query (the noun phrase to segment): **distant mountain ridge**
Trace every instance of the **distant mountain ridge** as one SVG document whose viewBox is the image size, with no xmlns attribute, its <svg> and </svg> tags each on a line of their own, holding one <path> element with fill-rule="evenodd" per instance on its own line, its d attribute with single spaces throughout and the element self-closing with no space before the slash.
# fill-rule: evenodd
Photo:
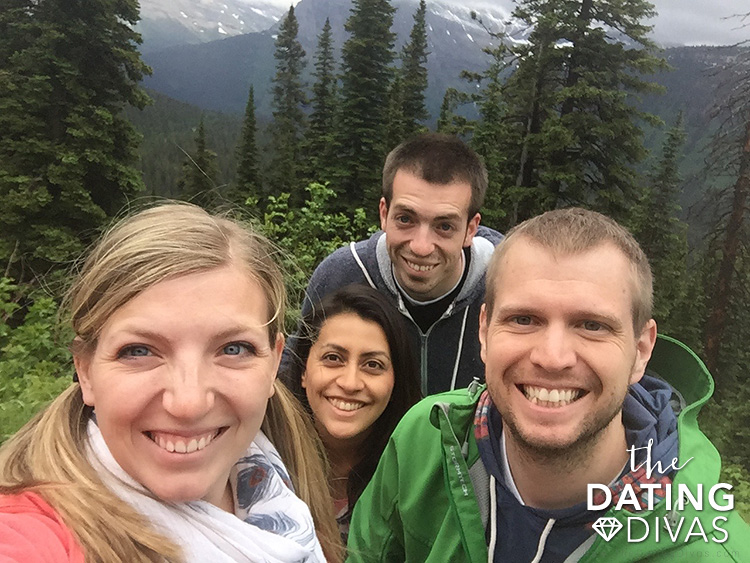
<svg viewBox="0 0 750 563">
<path fill-rule="evenodd" d="M 144 49 L 144 59 L 155 71 L 145 82 L 146 86 L 180 100 L 208 109 L 238 114 L 244 110 L 249 85 L 255 86 L 256 105 L 260 114 L 270 115 L 270 81 L 275 72 L 274 47 L 277 24 L 266 30 L 245 34 L 207 43 L 174 46 L 156 51 Z M 482 47 L 492 44 L 492 39 L 479 23 L 471 19 L 471 7 L 457 7 L 447 3 L 429 2 L 427 16 L 429 53 L 428 60 L 429 83 L 427 95 L 429 112 L 436 118 L 445 88 L 459 84 L 458 76 L 462 70 L 480 70 L 486 66 L 487 56 L 480 51 Z M 301 0 L 294 10 L 300 26 L 298 37 L 307 54 L 308 72 L 311 68 L 319 34 L 327 17 L 331 21 L 333 41 L 337 54 L 347 35 L 344 28 L 351 6 L 350 0 Z M 397 36 L 396 48 L 400 48 L 409 36 L 418 2 L 414 0 L 404 0 L 396 5 L 393 28 Z M 479 10 L 479 14 L 490 29 L 500 29 L 510 12 L 494 8 Z M 522 30 L 512 30 L 519 37 Z"/>
<path fill-rule="evenodd" d="M 140 0 L 141 20 L 136 27 L 143 37 L 142 52 L 153 51 L 184 44 L 199 44 L 242 34 L 262 31 L 271 27 L 282 18 L 288 7 L 270 0 Z"/>
</svg>

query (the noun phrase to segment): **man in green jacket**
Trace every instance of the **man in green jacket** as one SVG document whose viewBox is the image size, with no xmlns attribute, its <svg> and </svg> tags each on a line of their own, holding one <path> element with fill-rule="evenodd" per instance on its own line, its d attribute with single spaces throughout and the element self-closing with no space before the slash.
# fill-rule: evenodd
<svg viewBox="0 0 750 563">
<path fill-rule="evenodd" d="M 355 507 L 349 538 L 349 561 L 477 562 L 668 561 L 711 559 L 750 561 L 750 529 L 734 510 L 731 486 L 719 483 L 720 455 L 697 426 L 697 413 L 713 392 L 713 383 L 703 364 L 690 350 L 675 340 L 657 336 L 652 313 L 652 278 L 647 259 L 631 235 L 611 219 L 579 208 L 551 211 L 518 225 L 498 247 L 488 268 L 486 300 L 481 313 L 479 336 L 488 385 L 429 397 L 413 408 L 395 431 L 370 484 Z"/>
</svg>

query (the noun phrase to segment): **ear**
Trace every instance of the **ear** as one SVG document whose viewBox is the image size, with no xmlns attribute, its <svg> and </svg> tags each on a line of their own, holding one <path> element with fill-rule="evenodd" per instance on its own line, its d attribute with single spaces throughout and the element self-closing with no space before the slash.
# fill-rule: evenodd
<svg viewBox="0 0 750 563">
<path fill-rule="evenodd" d="M 480 310 L 479 323 L 480 356 L 482 360 L 486 366 L 486 357 L 487 353 L 486 348 L 487 338 L 488 322 L 486 308 L 486 304 L 483 303 Z"/>
<path fill-rule="evenodd" d="M 83 399 L 86 405 L 93 407 L 95 406 L 94 393 L 91 382 L 90 371 L 90 365 L 91 363 L 89 354 L 74 354 L 73 359 L 75 368 L 78 378 L 79 383 L 81 387 Z"/>
<path fill-rule="evenodd" d="M 379 206 L 380 226 L 381 230 L 385 231 L 386 227 L 388 210 L 388 205 L 384 197 L 380 197 Z"/>
<path fill-rule="evenodd" d="M 657 326 L 654 319 L 650 319 L 644 326 L 636 341 L 636 355 L 629 383 L 632 384 L 638 382 L 644 375 L 647 364 L 651 357 L 653 349 L 655 345 L 657 333 Z"/>
<path fill-rule="evenodd" d="M 478 227 L 481 219 L 480 213 L 476 213 L 475 216 L 470 219 L 468 223 L 465 237 L 463 243 L 463 247 L 467 247 L 471 245 L 473 239 L 477 232 Z"/>
<path fill-rule="evenodd" d="M 304 389 L 306 389 L 306 370 L 302 373 L 301 378 L 301 387 Z"/>
</svg>

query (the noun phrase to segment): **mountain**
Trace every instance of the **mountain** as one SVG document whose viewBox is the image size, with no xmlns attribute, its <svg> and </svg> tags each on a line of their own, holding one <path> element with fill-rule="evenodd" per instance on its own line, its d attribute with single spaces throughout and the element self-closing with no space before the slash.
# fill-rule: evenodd
<svg viewBox="0 0 750 563">
<path fill-rule="evenodd" d="M 140 0 L 141 20 L 136 27 L 143 37 L 142 53 L 179 45 L 203 43 L 242 34 L 260 31 L 270 28 L 283 17 L 289 5 L 271 0 Z"/>
<path fill-rule="evenodd" d="M 275 72 L 274 45 L 278 23 L 268 30 L 236 36 L 203 44 L 179 45 L 156 51 L 144 51 L 144 59 L 153 69 L 153 75 L 145 80 L 146 86 L 176 99 L 209 109 L 240 114 L 244 109 L 249 85 L 255 86 L 256 105 L 260 114 L 270 115 L 270 81 Z M 459 75 L 462 70 L 480 70 L 486 66 L 488 57 L 481 52 L 482 47 L 492 44 L 492 39 L 483 27 L 471 18 L 471 3 L 458 7 L 449 3 L 429 2 L 427 16 L 429 53 L 428 60 L 429 83 L 427 94 L 429 112 L 436 118 L 445 88 L 459 84 Z M 298 37 L 307 54 L 309 71 L 317 44 L 317 38 L 327 17 L 331 20 L 335 50 L 339 50 L 348 35 L 343 28 L 351 7 L 351 0 L 303 0 L 294 8 L 300 27 Z M 408 37 L 417 5 L 416 0 L 402 0 L 396 7 L 393 29 L 398 38 L 396 46 L 399 50 Z M 505 29 L 503 22 L 508 19 L 509 11 L 498 8 L 478 8 L 477 13 L 490 29 Z M 517 37 L 521 30 L 512 30 Z"/>
</svg>

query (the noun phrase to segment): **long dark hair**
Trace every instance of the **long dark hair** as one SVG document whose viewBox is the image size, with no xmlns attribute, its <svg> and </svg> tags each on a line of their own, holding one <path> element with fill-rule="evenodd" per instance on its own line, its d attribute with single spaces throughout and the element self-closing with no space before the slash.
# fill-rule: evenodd
<svg viewBox="0 0 750 563">
<path fill-rule="evenodd" d="M 284 380 L 312 415 L 306 394 L 301 383 L 311 348 L 316 341 L 326 320 L 345 313 L 353 313 L 363 319 L 377 323 L 384 332 L 389 347 L 394 376 L 394 385 L 391 397 L 385 410 L 373 424 L 372 430 L 362 446 L 361 459 L 351 470 L 348 477 L 347 493 L 348 505 L 352 508 L 370 480 L 391 434 L 406 411 L 421 398 L 421 393 L 416 360 L 404 319 L 395 307 L 379 292 L 366 285 L 354 284 L 343 287 L 324 297 L 300 323 L 300 329 L 291 349 L 291 356 L 287 373 L 283 375 Z"/>
</svg>

